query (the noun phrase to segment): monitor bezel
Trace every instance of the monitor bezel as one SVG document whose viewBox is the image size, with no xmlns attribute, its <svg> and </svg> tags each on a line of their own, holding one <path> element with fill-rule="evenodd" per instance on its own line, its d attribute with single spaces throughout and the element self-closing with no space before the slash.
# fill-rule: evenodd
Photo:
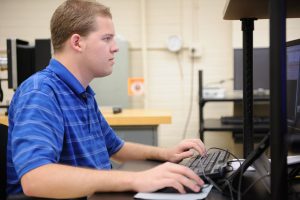
<svg viewBox="0 0 300 200">
<path fill-rule="evenodd" d="M 300 91 L 300 59 L 299 62 L 299 69 L 297 81 L 296 93 L 298 93 L 294 96 L 296 96 L 295 102 L 294 113 L 293 119 L 288 118 L 288 115 L 287 118 L 287 124 L 290 128 L 296 125 L 297 121 L 297 118 L 299 114 L 298 113 L 298 109 L 297 109 L 299 101 L 299 95 L 297 95 Z M 295 46 L 299 45 L 300 47 L 300 39 L 296 39 L 296 40 L 287 41 L 286 44 L 286 48 Z"/>
</svg>

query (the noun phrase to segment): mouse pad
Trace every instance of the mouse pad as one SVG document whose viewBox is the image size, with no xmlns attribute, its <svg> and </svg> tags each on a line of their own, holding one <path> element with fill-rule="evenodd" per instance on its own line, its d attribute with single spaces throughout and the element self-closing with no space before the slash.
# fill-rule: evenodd
<svg viewBox="0 0 300 200">
<path fill-rule="evenodd" d="M 188 193 L 184 194 L 176 193 L 137 193 L 134 197 L 134 198 L 141 199 L 161 200 L 169 200 L 167 199 L 174 200 L 190 200 L 205 199 L 211 190 L 213 186 L 211 185 L 206 186 L 208 187 L 203 187 L 200 193 Z"/>
</svg>

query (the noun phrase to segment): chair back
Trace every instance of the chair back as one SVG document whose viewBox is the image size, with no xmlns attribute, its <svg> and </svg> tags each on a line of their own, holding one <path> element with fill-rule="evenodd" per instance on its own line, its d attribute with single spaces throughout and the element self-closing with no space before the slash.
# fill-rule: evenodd
<svg viewBox="0 0 300 200">
<path fill-rule="evenodd" d="M 7 149 L 8 131 L 8 126 L 4 125 L 5 124 L 0 124 L 0 199 L 6 199 L 6 182 L 7 178 L 6 171 L 6 155 Z"/>
<path fill-rule="evenodd" d="M 7 160 L 6 162 L 7 154 L 6 156 L 7 150 L 8 130 L 8 126 L 0 123 L 0 200 L 45 200 L 49 200 L 51 199 L 43 198 L 38 198 L 28 197 L 23 194 L 13 195 L 11 195 L 7 197 L 6 192 L 7 179 L 6 168 Z M 85 197 L 83 198 L 78 198 L 78 200 L 86 200 L 87 198 Z"/>
<path fill-rule="evenodd" d="M 0 188 L 0 199 L 6 199 L 6 152 L 7 142 L 8 130 L 8 126 L 4 125 L 5 124 L 0 124 L 0 159 L 1 157 L 0 164 L 0 183 L 1 187 Z"/>
</svg>

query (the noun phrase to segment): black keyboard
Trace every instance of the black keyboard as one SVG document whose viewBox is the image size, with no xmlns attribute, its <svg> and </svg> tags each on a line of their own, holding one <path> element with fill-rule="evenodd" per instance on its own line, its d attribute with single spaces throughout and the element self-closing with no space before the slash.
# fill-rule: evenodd
<svg viewBox="0 0 300 200">
<path fill-rule="evenodd" d="M 220 178 L 224 177 L 225 173 L 225 169 L 229 157 L 229 153 L 230 152 L 218 150 L 220 151 L 215 151 L 207 154 L 204 156 L 196 155 L 192 157 L 185 159 L 181 162 L 179 163 L 190 168 L 191 169 L 203 179 L 204 179 L 205 181 L 205 176 L 214 179 Z M 203 173 L 203 171 L 205 175 L 204 177 Z"/>
<path fill-rule="evenodd" d="M 243 119 L 244 121 L 243 117 L 239 116 L 222 116 L 221 119 L 221 123 L 224 124 L 231 124 L 242 125 L 243 123 Z M 253 117 L 253 124 L 266 124 L 266 125 L 270 123 L 270 118 L 268 117 Z"/>
</svg>

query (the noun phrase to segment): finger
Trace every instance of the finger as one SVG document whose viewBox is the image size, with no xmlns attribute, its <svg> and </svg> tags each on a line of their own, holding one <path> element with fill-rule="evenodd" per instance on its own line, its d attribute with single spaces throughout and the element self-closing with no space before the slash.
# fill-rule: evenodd
<svg viewBox="0 0 300 200">
<path fill-rule="evenodd" d="M 159 180 L 159 189 L 166 187 L 171 187 L 175 188 L 178 192 L 182 193 L 186 193 L 183 186 L 178 180 L 180 176 L 179 175 L 179 174 L 174 173 L 172 169 L 172 163 L 166 163 L 161 167 L 164 167 L 160 170 L 164 171 L 163 174 L 163 176 L 161 180 Z"/>
<path fill-rule="evenodd" d="M 173 176 L 171 179 L 168 179 L 169 183 L 165 186 L 167 187 L 171 187 L 175 188 L 178 192 L 184 194 L 182 193 L 186 193 L 186 191 L 184 189 L 183 185 L 178 182 L 176 178 L 175 180 Z"/>
<path fill-rule="evenodd" d="M 200 191 L 200 187 L 196 182 L 191 179 L 187 178 L 188 177 L 178 174 L 175 175 L 176 181 L 177 179 L 179 183 L 184 186 L 190 189 L 195 192 L 199 192 Z"/>
<path fill-rule="evenodd" d="M 198 185 L 202 186 L 204 183 L 203 181 L 194 171 L 187 167 L 180 165 L 171 163 L 169 166 L 169 169 L 174 173 L 182 175 L 186 177 L 195 181 Z"/>
<path fill-rule="evenodd" d="M 206 154 L 206 149 L 204 143 L 199 139 L 193 139 L 193 142 L 200 147 L 201 151 L 202 152 L 199 152 L 202 156 L 205 152 Z"/>
<path fill-rule="evenodd" d="M 205 147 L 203 146 L 205 145 L 201 145 L 204 143 L 200 144 L 199 142 L 195 142 L 194 140 L 189 140 L 191 141 L 186 141 L 182 144 L 181 148 L 184 150 L 193 148 L 194 149 L 201 155 L 203 155 L 206 151 Z"/>
<path fill-rule="evenodd" d="M 188 150 L 190 151 L 187 151 L 177 154 L 178 158 L 178 161 L 180 161 L 186 158 L 190 157 L 194 155 L 194 152 L 192 150 Z"/>
<path fill-rule="evenodd" d="M 185 191 L 183 185 L 179 183 L 176 179 L 176 178 L 173 177 L 175 176 L 171 174 L 173 173 L 169 173 L 169 175 L 167 175 L 162 179 L 159 180 L 159 184 L 157 186 L 153 191 L 158 191 L 156 190 L 162 189 L 167 187 L 171 187 L 175 189 L 180 193 L 185 193 Z M 151 192 L 150 190 L 149 192 Z"/>
</svg>

